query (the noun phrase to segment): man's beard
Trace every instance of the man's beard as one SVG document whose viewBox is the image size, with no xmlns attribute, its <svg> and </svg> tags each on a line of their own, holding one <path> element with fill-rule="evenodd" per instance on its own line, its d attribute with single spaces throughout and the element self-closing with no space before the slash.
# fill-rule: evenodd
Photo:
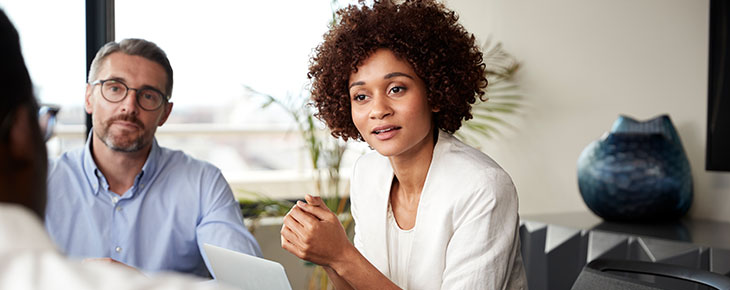
<svg viewBox="0 0 730 290">
<path fill-rule="evenodd" d="M 144 133 L 144 124 L 134 116 L 128 115 L 118 115 L 109 119 L 100 126 L 96 133 L 101 141 L 109 148 L 114 151 L 131 153 L 132 152 L 136 152 L 140 150 L 145 146 Z M 121 120 L 134 123 L 141 128 L 143 134 L 131 140 L 126 140 L 129 138 L 115 138 L 116 136 L 110 134 L 109 131 L 112 123 L 117 120 Z"/>
</svg>

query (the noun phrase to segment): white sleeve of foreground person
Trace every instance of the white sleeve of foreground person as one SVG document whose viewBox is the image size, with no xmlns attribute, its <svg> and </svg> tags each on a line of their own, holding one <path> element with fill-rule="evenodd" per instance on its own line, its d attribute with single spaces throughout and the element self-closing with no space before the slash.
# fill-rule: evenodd
<svg viewBox="0 0 730 290">
<path fill-rule="evenodd" d="M 68 259 L 59 254 L 50 252 L 37 252 L 31 253 L 27 252 L 13 257 L 0 257 L 3 261 L 0 267 L 0 289 L 31 289 L 35 290 L 56 289 L 74 289 L 78 290 L 95 289 L 116 289 L 120 290 L 145 289 L 231 289 L 224 286 L 194 278 L 177 274 L 164 274 L 147 277 L 133 271 L 109 264 L 82 264 Z"/>
<path fill-rule="evenodd" d="M 78 290 L 95 289 L 117 289 L 121 290 L 144 289 L 231 289 L 224 286 L 194 278 L 177 274 L 163 274 L 150 277 L 146 277 L 134 271 L 124 269 L 114 265 L 90 264 L 83 264 L 68 260 L 59 254 L 47 252 L 43 253 L 38 252 L 34 253 L 24 253 L 10 258 L 2 257 L 3 262 L 0 268 L 0 289 L 32 289 L 36 290 L 55 289 L 74 289 Z"/>
<path fill-rule="evenodd" d="M 100 289 L 117 289 L 121 290 L 148 289 L 231 289 L 213 282 L 208 282 L 190 276 L 168 273 L 147 277 L 138 272 L 118 265 L 97 263 L 82 263 L 78 261 L 71 260 L 60 253 L 53 244 L 41 224 L 40 219 L 29 210 L 21 206 L 13 204 L 0 203 L 0 290 L 9 290 L 22 289 L 26 290 L 65 289 L 83 290 Z"/>
</svg>

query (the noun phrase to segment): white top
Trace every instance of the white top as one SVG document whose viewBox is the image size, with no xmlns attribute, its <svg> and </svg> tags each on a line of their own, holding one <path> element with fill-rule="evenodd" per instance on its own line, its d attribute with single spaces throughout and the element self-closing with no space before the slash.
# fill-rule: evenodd
<svg viewBox="0 0 730 290">
<path fill-rule="evenodd" d="M 464 144 L 446 132 L 439 132 L 430 167 L 420 197 L 407 270 L 407 284 L 409 289 L 526 289 L 526 282 L 519 244 L 519 232 L 518 201 L 515 188 L 508 174 L 495 162 L 485 154 Z M 354 245 L 371 263 L 385 275 L 392 279 L 388 252 L 387 231 L 387 217 L 390 189 L 394 175 L 388 159 L 375 151 L 361 157 L 355 165 L 351 182 L 351 211 L 355 221 Z"/>
<path fill-rule="evenodd" d="M 46 233 L 39 218 L 22 206 L 0 202 L 0 262 L 0 289 L 78 289 L 82 290 L 91 289 L 221 289 L 224 287 L 211 283 L 201 283 L 201 280 L 172 274 L 165 274 L 148 278 L 128 269 L 113 265 L 96 263 L 90 264 L 82 264 L 78 262 L 72 261 L 61 255 Z"/>
<path fill-rule="evenodd" d="M 408 230 L 404 230 L 399 227 L 392 211 L 392 208 L 389 203 L 388 210 L 388 224 L 386 237 L 388 248 L 388 259 L 390 272 L 388 276 L 392 282 L 404 289 L 408 289 L 408 276 L 409 260 L 412 246 L 413 234 L 415 227 Z"/>
</svg>

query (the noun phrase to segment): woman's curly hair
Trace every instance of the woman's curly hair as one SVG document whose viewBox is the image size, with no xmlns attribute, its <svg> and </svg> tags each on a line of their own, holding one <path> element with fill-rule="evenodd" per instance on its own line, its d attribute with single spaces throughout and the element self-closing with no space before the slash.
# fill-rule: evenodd
<svg viewBox="0 0 730 290">
<path fill-rule="evenodd" d="M 481 50 L 475 43 L 475 38 L 458 23 L 458 16 L 443 5 L 433 0 L 407 0 L 398 4 L 390 0 L 376 1 L 371 7 L 366 5 L 351 5 L 338 11 L 339 21 L 325 34 L 323 43 L 318 46 L 310 62 L 308 77 L 312 80 L 311 89 L 312 102 L 317 109 L 316 117 L 324 121 L 335 137 L 350 138 L 363 140 L 352 120 L 348 87 L 349 77 L 375 50 L 382 48 L 390 50 L 399 58 L 408 62 L 426 85 L 428 104 L 440 110 L 434 114 L 435 126 L 451 134 L 460 128 L 462 120 L 471 119 L 471 104 L 484 95 L 487 82 Z"/>
</svg>

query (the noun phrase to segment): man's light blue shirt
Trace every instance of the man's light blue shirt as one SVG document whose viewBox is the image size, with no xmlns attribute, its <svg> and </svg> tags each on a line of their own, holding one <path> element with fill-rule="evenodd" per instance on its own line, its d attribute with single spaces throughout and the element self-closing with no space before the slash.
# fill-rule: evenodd
<svg viewBox="0 0 730 290">
<path fill-rule="evenodd" d="M 218 168 L 208 163 L 193 158 L 180 151 L 160 147 L 155 139 L 148 157 L 140 173 L 136 176 L 134 185 L 120 196 L 110 191 L 107 180 L 97 167 L 91 153 L 91 133 L 85 147 L 65 153 L 49 165 L 48 180 L 48 197 L 45 221 L 46 228 L 54 242 L 70 257 L 84 258 L 95 257 L 108 257 L 147 272 L 172 271 L 208 276 L 209 263 L 202 249 L 203 242 L 261 257 L 261 251 L 255 239 L 244 226 L 239 204 L 234 198 L 231 189 Z"/>
</svg>

